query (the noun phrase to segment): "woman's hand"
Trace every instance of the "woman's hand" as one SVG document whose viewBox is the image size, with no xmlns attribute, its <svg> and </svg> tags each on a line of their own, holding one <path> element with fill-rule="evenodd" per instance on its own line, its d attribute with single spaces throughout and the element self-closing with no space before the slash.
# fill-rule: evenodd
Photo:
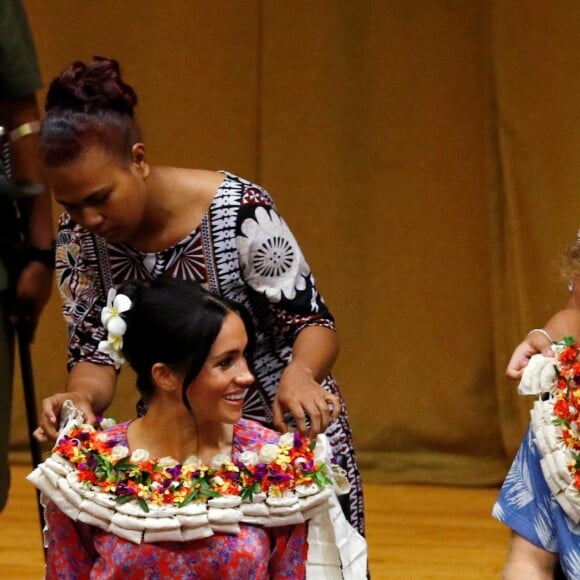
<svg viewBox="0 0 580 580">
<path fill-rule="evenodd" d="M 66 392 L 56 394 L 43 400 L 41 414 L 39 420 L 40 426 L 34 432 L 35 438 L 40 441 L 56 440 L 60 423 L 60 414 L 64 401 L 69 399 L 84 413 L 86 422 L 92 424 L 96 423 L 95 413 L 99 413 L 105 410 L 111 403 L 115 390 L 117 374 L 113 366 L 95 364 L 88 362 L 80 362 L 71 369 L 68 379 Z"/>
<path fill-rule="evenodd" d="M 325 430 L 332 421 L 336 420 L 340 413 L 340 401 L 336 396 L 327 391 L 314 380 L 312 372 L 296 363 L 290 363 L 282 374 L 277 393 L 273 403 L 274 427 L 281 432 L 285 432 L 289 429 L 284 422 L 284 413 L 289 411 L 296 420 L 297 427 L 301 434 L 313 437 Z M 307 415 L 310 420 L 310 428 L 308 428 L 306 420 Z"/>
<path fill-rule="evenodd" d="M 523 369 L 527 366 L 529 359 L 535 354 L 540 353 L 547 357 L 554 357 L 551 347 L 551 341 L 549 337 L 556 341 L 562 340 L 565 336 L 571 336 L 580 341 L 580 311 L 576 308 L 568 308 L 558 312 L 552 316 L 548 322 L 544 325 L 544 329 L 531 331 L 525 339 L 514 351 L 506 369 L 506 374 L 509 378 L 516 379 L 521 379 L 523 373 Z"/>
<path fill-rule="evenodd" d="M 530 358 L 534 355 L 540 353 L 547 357 L 553 357 L 554 355 L 551 346 L 551 342 L 546 335 L 540 332 L 533 332 L 527 336 L 525 340 L 516 347 L 508 364 L 506 371 L 507 377 L 513 379 L 521 379 L 524 370 L 528 363 Z"/>
<path fill-rule="evenodd" d="M 41 442 L 56 440 L 60 423 L 60 416 L 63 404 L 67 400 L 72 400 L 73 404 L 84 413 L 86 423 L 96 424 L 96 417 L 93 411 L 89 397 L 83 393 L 77 392 L 65 392 L 56 394 L 43 400 L 41 414 L 39 420 L 39 427 L 35 430 L 33 434 L 36 439 Z"/>
</svg>

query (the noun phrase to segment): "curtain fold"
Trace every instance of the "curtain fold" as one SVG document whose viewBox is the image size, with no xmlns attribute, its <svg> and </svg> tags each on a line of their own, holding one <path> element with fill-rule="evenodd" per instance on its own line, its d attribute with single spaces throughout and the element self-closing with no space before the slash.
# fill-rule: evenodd
<svg viewBox="0 0 580 580">
<path fill-rule="evenodd" d="M 533 327 L 541 327 L 550 315 L 566 304 L 565 282 L 559 276 L 558 261 L 564 248 L 574 240 L 580 217 L 578 154 L 580 142 L 580 84 L 574 72 L 578 65 L 580 6 L 572 1 L 548 5 L 540 1 L 507 3 L 493 0 L 489 6 L 490 66 L 492 70 L 493 105 L 490 109 L 490 123 L 492 134 L 491 162 L 495 172 L 490 185 L 492 231 L 490 241 L 493 268 L 496 375 L 502 429 L 507 457 L 513 457 L 529 419 L 530 400 L 515 396 L 515 385 L 504 378 L 503 374 L 513 348 Z"/>
</svg>

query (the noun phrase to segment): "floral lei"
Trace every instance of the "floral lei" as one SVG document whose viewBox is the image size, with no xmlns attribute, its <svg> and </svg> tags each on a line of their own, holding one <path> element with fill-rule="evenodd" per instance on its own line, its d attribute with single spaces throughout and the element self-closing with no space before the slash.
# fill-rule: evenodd
<svg viewBox="0 0 580 580">
<path fill-rule="evenodd" d="M 123 337 L 127 329 L 127 325 L 121 314 L 129 311 L 132 306 L 132 301 L 126 295 L 118 294 L 114 288 L 111 288 L 108 293 L 106 306 L 101 310 L 101 321 L 107 332 L 107 336 L 106 340 L 100 341 L 98 345 L 98 350 L 110 356 L 116 369 L 119 369 L 126 361 L 123 354 Z"/>
<path fill-rule="evenodd" d="M 203 465 L 196 456 L 190 456 L 181 464 L 170 457 L 152 459 L 146 450 L 139 449 L 130 454 L 128 448 L 108 439 L 106 432 L 95 430 L 91 425 L 76 426 L 60 438 L 53 451 L 76 466 L 78 479 L 84 486 L 114 495 L 116 503 L 122 504 L 133 500 L 137 502 L 145 512 L 149 512 L 149 505 L 182 507 L 192 502 L 202 502 L 217 496 L 240 496 L 242 500 L 251 501 L 254 494 L 262 492 L 272 497 L 280 497 L 301 487 L 321 489 L 332 482 L 324 473 L 326 463 L 316 464 L 314 457 L 315 441 L 309 442 L 298 433 L 284 433 L 276 444 L 265 444 L 258 453 L 248 451 L 243 453 L 238 460 L 232 461 L 228 455 L 220 454 L 215 456 L 210 466 Z"/>
<path fill-rule="evenodd" d="M 580 351 L 576 343 L 572 337 L 565 337 L 563 341 L 557 344 L 563 348 L 558 349 L 556 357 L 557 362 L 555 366 L 556 376 L 553 411 L 555 417 L 552 421 L 553 425 L 560 426 L 563 440 L 571 455 L 571 460 L 569 464 L 569 470 L 574 479 L 573 485 L 580 490 L 580 431 L 578 422 L 580 414 L 580 363 L 578 359 Z"/>
</svg>

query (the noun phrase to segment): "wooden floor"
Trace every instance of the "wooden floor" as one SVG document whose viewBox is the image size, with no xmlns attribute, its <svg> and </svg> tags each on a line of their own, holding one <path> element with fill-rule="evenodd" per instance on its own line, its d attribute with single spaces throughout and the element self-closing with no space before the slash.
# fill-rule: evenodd
<svg viewBox="0 0 580 580">
<path fill-rule="evenodd" d="M 497 489 L 485 489 L 408 485 L 366 485 L 365 490 L 366 496 L 367 532 L 372 579 L 486 579 L 499 578 L 504 559 L 508 535 L 507 530 L 489 515 L 497 494 Z M 34 489 L 24 478 L 30 470 L 27 466 L 13 465 L 12 470 L 12 487 L 8 506 L 0 516 L 0 579 L 37 579 L 43 577 L 43 556 Z"/>
</svg>

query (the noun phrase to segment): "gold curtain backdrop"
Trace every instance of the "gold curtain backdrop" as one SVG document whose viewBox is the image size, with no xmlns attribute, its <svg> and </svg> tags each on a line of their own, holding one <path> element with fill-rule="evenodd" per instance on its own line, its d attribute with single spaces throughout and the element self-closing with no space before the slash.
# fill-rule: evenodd
<svg viewBox="0 0 580 580">
<path fill-rule="evenodd" d="M 140 98 L 138 112 L 151 162 L 192 167 L 225 168 L 267 187 L 299 241 L 337 323 L 343 347 L 335 370 L 348 406 L 363 473 L 367 481 L 412 481 L 483 485 L 502 481 L 527 423 L 528 401 L 519 400 L 503 373 L 511 350 L 524 334 L 565 303 L 565 288 L 557 273 L 557 257 L 580 225 L 580 77 L 578 69 L 580 8 L 579 2 L 416 0 L 318 0 L 314 2 L 188 0 L 101 2 L 26 0 L 46 83 L 71 61 L 101 55 L 117 58 Z M 39 329 L 33 349 L 38 400 L 64 387 L 66 338 L 56 291 Z M 132 374 L 124 369 L 112 411 L 119 420 L 132 416 L 136 395 Z M 22 388 L 16 383 L 12 448 L 24 450 L 27 442 Z"/>
</svg>

